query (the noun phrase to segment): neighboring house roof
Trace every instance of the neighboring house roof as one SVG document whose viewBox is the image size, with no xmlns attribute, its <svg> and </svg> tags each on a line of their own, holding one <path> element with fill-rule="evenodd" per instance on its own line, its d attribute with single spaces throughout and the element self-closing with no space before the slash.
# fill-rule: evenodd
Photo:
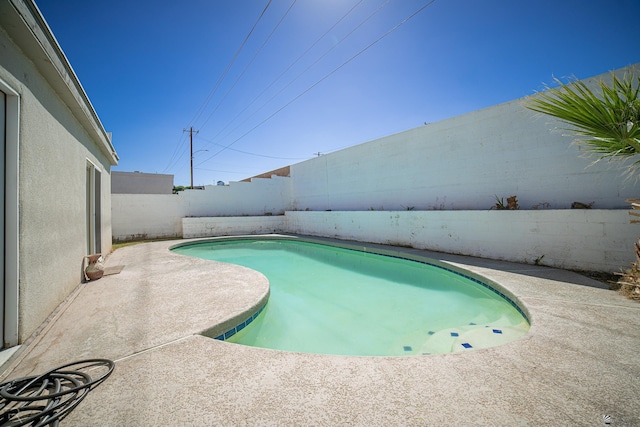
<svg viewBox="0 0 640 427">
<path fill-rule="evenodd" d="M 248 182 L 252 180 L 254 178 L 271 178 L 273 175 L 285 177 L 289 177 L 290 175 L 290 166 L 286 166 L 281 168 L 277 169 L 244 179 L 240 182 Z"/>
<path fill-rule="evenodd" d="M 111 134 L 106 132 L 78 78 L 40 11 L 32 0 L 5 0 L 0 2 L 0 25 L 20 48 L 33 62 L 39 71 L 68 106 L 74 115 L 90 134 L 92 138 L 97 141 L 101 151 L 106 155 L 112 165 L 116 165 L 119 159 L 111 140 Z"/>
</svg>

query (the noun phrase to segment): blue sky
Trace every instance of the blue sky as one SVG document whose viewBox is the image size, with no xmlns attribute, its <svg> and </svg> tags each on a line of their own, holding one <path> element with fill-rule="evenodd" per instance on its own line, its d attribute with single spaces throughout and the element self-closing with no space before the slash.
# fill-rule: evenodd
<svg viewBox="0 0 640 427">
<path fill-rule="evenodd" d="M 107 131 L 113 132 L 113 142 L 121 160 L 115 170 L 175 174 L 175 185 L 189 185 L 189 138 L 183 130 L 190 127 L 199 131 L 194 137 L 194 185 L 234 181 L 394 133 L 529 95 L 553 83 L 553 78 L 590 77 L 640 61 L 640 26 L 636 25 L 640 10 L 639 0 L 388 0 L 201 0 L 163 1 L 139 0 L 35 0 L 77 74 Z"/>
</svg>

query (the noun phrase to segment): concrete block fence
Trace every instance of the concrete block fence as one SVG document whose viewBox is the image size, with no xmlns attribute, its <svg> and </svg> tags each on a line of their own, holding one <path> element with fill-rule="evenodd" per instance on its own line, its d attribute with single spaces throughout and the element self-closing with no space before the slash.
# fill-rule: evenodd
<svg viewBox="0 0 640 427">
<path fill-rule="evenodd" d="M 633 243 L 640 235 L 640 224 L 629 224 L 628 210 L 578 210 L 476 211 L 287 211 L 284 215 L 272 216 L 212 217 L 175 218 L 176 224 L 165 223 L 167 229 L 151 228 L 145 228 L 145 238 L 162 237 L 190 238 L 281 233 L 327 237 L 348 240 L 410 247 L 487 258 L 572 269 L 612 272 L 627 268 L 633 260 Z"/>
<path fill-rule="evenodd" d="M 213 217 L 183 218 L 182 221 L 183 238 L 211 237 L 216 236 L 251 235 L 259 234 L 282 233 L 287 229 L 285 215 L 277 216 L 260 216 L 226 217 Z"/>
<path fill-rule="evenodd" d="M 634 259 L 633 244 L 640 235 L 640 224 L 630 224 L 628 210 L 570 210 L 488 211 L 430 211 L 286 212 L 286 233 L 308 235 L 401 246 L 517 262 L 591 271 L 618 271 L 622 268 L 627 268 Z"/>
</svg>

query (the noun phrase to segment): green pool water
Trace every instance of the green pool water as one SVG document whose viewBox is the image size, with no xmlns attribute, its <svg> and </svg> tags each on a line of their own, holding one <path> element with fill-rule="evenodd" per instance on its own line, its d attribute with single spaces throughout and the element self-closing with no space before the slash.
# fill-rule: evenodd
<svg viewBox="0 0 640 427">
<path fill-rule="evenodd" d="M 231 342 L 252 346 L 309 353 L 376 356 L 415 355 L 464 351 L 497 345 L 517 339 L 527 333 L 530 325 L 515 306 L 492 290 L 462 275 L 425 263 L 325 245 L 291 240 L 262 240 L 256 239 L 197 243 L 173 249 L 181 254 L 245 266 L 263 273 L 270 281 L 270 298 L 260 315 L 245 327 L 227 338 Z"/>
</svg>

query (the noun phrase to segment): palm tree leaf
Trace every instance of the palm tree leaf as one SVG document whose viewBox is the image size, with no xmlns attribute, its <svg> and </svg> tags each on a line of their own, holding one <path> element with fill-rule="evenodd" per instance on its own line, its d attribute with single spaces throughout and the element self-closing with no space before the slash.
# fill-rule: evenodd
<svg viewBox="0 0 640 427">
<path fill-rule="evenodd" d="M 640 77 L 635 78 L 632 72 L 620 78 L 612 73 L 612 84 L 608 85 L 601 81 L 598 85 L 600 93 L 596 93 L 585 82 L 575 80 L 568 83 L 555 79 L 558 86 L 529 98 L 525 106 L 532 110 L 558 118 L 568 126 L 566 130 L 578 137 L 577 141 L 602 158 L 625 158 L 640 154 Z M 633 164 L 640 168 L 640 159 Z"/>
</svg>

